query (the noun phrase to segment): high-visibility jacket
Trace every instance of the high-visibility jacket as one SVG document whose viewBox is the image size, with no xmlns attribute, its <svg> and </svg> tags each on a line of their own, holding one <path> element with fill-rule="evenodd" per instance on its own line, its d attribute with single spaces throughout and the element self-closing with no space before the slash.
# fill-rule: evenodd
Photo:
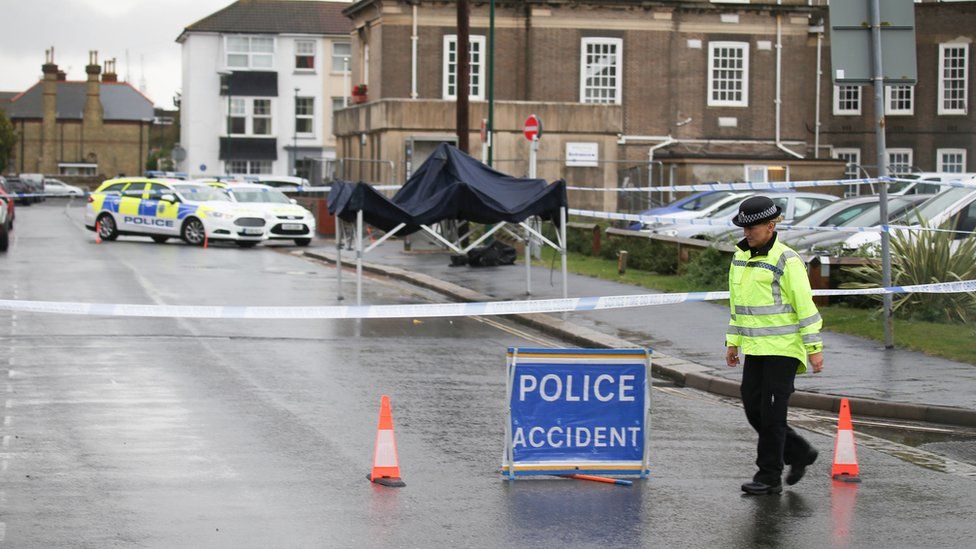
<svg viewBox="0 0 976 549">
<path fill-rule="evenodd" d="M 754 256 L 744 241 L 739 243 L 739 250 L 734 256 L 729 275 L 731 317 L 726 337 L 726 345 L 739 347 L 744 355 L 789 356 L 799 360 L 798 374 L 806 371 L 807 355 L 822 351 L 823 346 L 820 332 L 822 319 L 814 303 L 805 264 L 796 252 L 778 241 L 774 232 L 773 240 Z"/>
</svg>

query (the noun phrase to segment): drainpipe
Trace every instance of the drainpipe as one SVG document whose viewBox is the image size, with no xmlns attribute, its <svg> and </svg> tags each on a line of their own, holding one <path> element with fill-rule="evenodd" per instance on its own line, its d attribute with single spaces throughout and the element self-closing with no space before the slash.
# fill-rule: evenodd
<svg viewBox="0 0 976 549">
<path fill-rule="evenodd" d="M 418 9 L 417 2 L 412 3 L 412 24 L 411 47 L 411 99 L 418 99 L 417 84 L 418 56 L 418 42 L 419 38 L 417 33 L 418 19 L 417 11 Z"/>
<path fill-rule="evenodd" d="M 821 83 L 822 75 L 821 60 L 823 33 L 823 23 L 821 19 L 820 26 L 810 28 L 817 32 L 817 58 L 815 104 L 815 130 L 814 157 L 819 158 L 820 125 Z"/>
<path fill-rule="evenodd" d="M 781 91 L 782 69 L 781 65 L 782 47 L 782 16 L 778 14 L 776 17 L 776 29 L 777 34 L 776 41 L 776 73 L 775 84 L 776 88 L 775 109 L 775 144 L 777 148 L 796 158 L 800 159 L 805 158 L 800 154 L 795 152 L 785 146 L 781 140 Z"/>
<path fill-rule="evenodd" d="M 654 186 L 653 177 L 652 179 L 654 157 L 655 151 L 662 148 L 669 146 L 677 142 L 670 134 L 666 136 L 664 141 L 648 148 L 648 178 L 649 186 Z M 673 190 L 668 193 L 670 198 L 673 202 L 674 192 Z"/>
</svg>

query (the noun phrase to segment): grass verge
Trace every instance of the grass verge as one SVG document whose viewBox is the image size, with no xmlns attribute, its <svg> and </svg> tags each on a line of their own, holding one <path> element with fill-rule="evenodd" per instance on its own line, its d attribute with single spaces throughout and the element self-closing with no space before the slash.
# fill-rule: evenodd
<svg viewBox="0 0 976 549">
<path fill-rule="evenodd" d="M 976 364 L 976 329 L 967 325 L 896 319 L 894 323 L 895 342 L 896 346 L 970 364 Z M 687 292 L 711 290 L 719 291 L 727 288 L 716 288 L 706 289 L 693 287 L 680 275 L 661 275 L 629 269 L 624 275 L 618 274 L 616 261 L 570 252 L 568 256 L 568 270 L 575 274 L 623 283 L 665 292 Z M 839 304 L 821 307 L 825 326 L 831 331 L 868 338 L 879 342 L 883 341 L 883 328 L 877 310 L 855 308 Z M 558 256 L 554 250 L 545 249 L 541 260 L 535 263 L 549 267 L 555 257 L 558 266 Z"/>
</svg>

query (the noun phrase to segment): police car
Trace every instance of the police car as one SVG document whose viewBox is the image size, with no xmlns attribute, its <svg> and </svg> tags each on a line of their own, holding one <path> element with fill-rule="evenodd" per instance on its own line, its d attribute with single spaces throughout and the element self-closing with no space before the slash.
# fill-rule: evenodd
<svg viewBox="0 0 976 549">
<path fill-rule="evenodd" d="M 293 240 L 297 246 L 307 246 L 311 242 L 316 222 L 313 214 L 277 189 L 261 184 L 230 182 L 208 182 L 210 186 L 226 190 L 236 202 L 264 213 L 269 221 L 267 236 L 272 240 Z"/>
<path fill-rule="evenodd" d="M 156 243 L 162 243 L 171 238 L 180 238 L 188 244 L 197 246 L 204 244 L 205 239 L 234 241 L 240 247 L 252 247 L 266 239 L 267 221 L 264 214 L 258 210 L 245 208 L 234 202 L 226 192 L 206 185 L 176 180 L 137 178 L 120 178 L 106 181 L 89 196 L 84 223 L 89 230 L 98 230 L 102 240 L 114 240 L 120 235 L 150 236 Z"/>
</svg>

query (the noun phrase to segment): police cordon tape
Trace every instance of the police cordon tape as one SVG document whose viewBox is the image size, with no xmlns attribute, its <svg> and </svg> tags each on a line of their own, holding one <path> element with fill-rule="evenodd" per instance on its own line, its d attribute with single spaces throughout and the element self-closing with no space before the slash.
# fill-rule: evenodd
<svg viewBox="0 0 976 549">
<path fill-rule="evenodd" d="M 39 197 L 50 198 L 57 198 L 70 197 L 83 198 L 93 194 L 90 190 L 80 194 L 78 193 L 16 193 L 8 195 L 14 199 Z M 322 186 L 320 187 L 302 187 L 295 190 L 286 190 L 282 192 L 331 192 L 331 186 Z M 372 187 L 377 190 L 394 190 L 402 188 L 402 185 L 378 185 Z M 188 184 L 195 184 L 189 180 Z"/>
<path fill-rule="evenodd" d="M 775 182 L 767 182 L 709 183 L 689 185 L 643 187 L 611 188 L 568 186 L 567 190 L 598 192 L 694 192 L 736 190 L 764 190 L 791 189 L 813 187 L 828 187 L 891 183 L 921 183 L 952 187 L 976 189 L 976 181 L 970 180 L 963 180 L 941 181 L 884 177 L 880 178 L 846 179 L 842 180 L 818 180 Z"/>
<path fill-rule="evenodd" d="M 391 318 L 423 318 L 573 312 L 643 307 L 728 299 L 729 292 L 691 292 L 687 293 L 650 294 L 513 301 L 398 305 L 335 306 L 200 306 L 121 304 L 10 300 L 0 300 L 0 310 L 19 312 L 73 315 L 127 317 L 226 319 L 281 320 Z M 881 288 L 813 290 L 813 296 L 837 296 L 918 293 L 976 293 L 976 280 L 954 282 Z"/>
</svg>

